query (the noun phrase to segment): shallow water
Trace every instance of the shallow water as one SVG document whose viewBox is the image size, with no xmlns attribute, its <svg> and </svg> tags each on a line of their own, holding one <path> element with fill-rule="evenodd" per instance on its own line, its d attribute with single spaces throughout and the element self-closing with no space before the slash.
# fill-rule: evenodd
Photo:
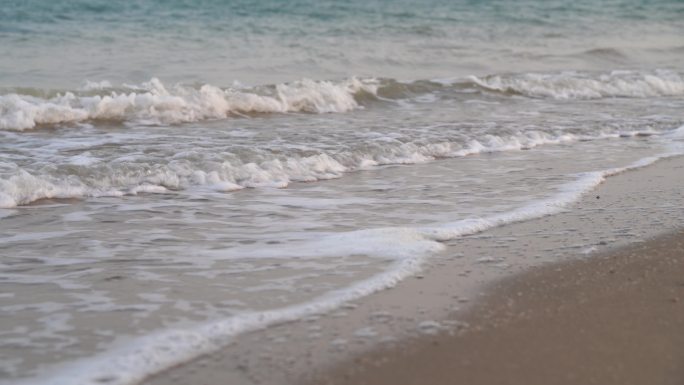
<svg viewBox="0 0 684 385">
<path fill-rule="evenodd" d="M 13 384 L 19 377 L 31 383 L 130 383 L 224 344 L 239 333 L 331 309 L 346 301 L 394 285 L 460 235 L 560 211 L 614 171 L 681 150 L 684 98 L 681 5 L 677 2 L 542 3 L 462 2 L 393 3 L 223 2 L 139 2 L 114 8 L 107 3 L 27 1 L 0 10 L 0 168 L 0 377 Z"/>
</svg>

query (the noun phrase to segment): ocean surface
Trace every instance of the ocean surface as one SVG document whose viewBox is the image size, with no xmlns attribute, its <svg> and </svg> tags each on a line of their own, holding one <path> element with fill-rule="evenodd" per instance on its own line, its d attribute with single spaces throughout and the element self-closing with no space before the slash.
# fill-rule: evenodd
<svg viewBox="0 0 684 385">
<path fill-rule="evenodd" d="M 329 310 L 349 301 L 392 286 L 415 272 L 436 252 L 448 252 L 442 242 L 497 226 L 559 212 L 613 173 L 682 152 L 684 136 L 684 3 L 676 0 L 552 1 L 327 1 L 231 0 L 173 1 L 28 0 L 2 2 L 0 10 L 0 384 L 129 384 L 228 344 L 236 335 Z"/>
</svg>

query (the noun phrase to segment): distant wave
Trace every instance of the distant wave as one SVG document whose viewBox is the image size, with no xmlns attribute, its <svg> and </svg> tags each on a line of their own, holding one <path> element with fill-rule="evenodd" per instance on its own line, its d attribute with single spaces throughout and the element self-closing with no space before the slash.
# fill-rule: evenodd
<svg viewBox="0 0 684 385">
<path fill-rule="evenodd" d="M 471 81 L 486 90 L 520 95 L 537 98 L 568 99 L 592 99 L 621 97 L 628 98 L 640 98 L 684 95 L 684 81 L 680 75 L 671 71 L 660 70 L 651 72 L 631 71 L 615 71 L 608 73 L 597 74 L 576 72 L 566 72 L 550 74 L 537 74 L 497 75 L 482 77 L 470 77 Z"/>
<path fill-rule="evenodd" d="M 461 78 L 446 80 L 423 80 L 403 82 L 392 79 L 352 78 L 340 81 L 318 81 L 306 79 L 295 82 L 249 88 L 221 88 L 211 85 L 196 87 L 177 85 L 168 88 L 157 78 L 138 86 L 125 85 L 116 89 L 108 82 L 87 82 L 79 91 L 53 92 L 35 89 L 5 89 L 0 96 L 0 129 L 22 131 L 41 126 L 96 121 L 115 121 L 149 125 L 185 123 L 244 115 L 297 112 L 316 113 L 344 113 L 363 107 L 373 100 L 396 100 L 434 93 L 465 93 L 479 92 L 561 100 L 611 98 L 640 98 L 684 95 L 684 80 L 677 72 L 663 70 L 650 71 L 614 71 L 607 73 L 576 72 L 511 74 Z"/>
</svg>

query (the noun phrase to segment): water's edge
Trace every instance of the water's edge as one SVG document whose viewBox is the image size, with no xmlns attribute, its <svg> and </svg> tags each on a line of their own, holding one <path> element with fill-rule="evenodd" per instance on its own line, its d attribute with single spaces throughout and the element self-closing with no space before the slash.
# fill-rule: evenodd
<svg viewBox="0 0 684 385">
<path fill-rule="evenodd" d="M 359 283 L 345 292 L 328 294 L 312 304 L 290 307 L 278 316 L 275 312 L 247 315 L 252 326 L 247 328 L 240 320 L 223 321 L 202 326 L 202 333 L 212 334 L 212 338 L 207 339 L 191 334 L 162 335 L 155 337 L 162 340 L 169 338 L 175 342 L 187 337 L 188 346 L 195 346 L 194 352 L 190 356 L 187 349 L 170 351 L 163 349 L 165 356 L 167 352 L 176 359 L 163 364 L 162 370 L 170 368 L 202 355 L 206 355 L 225 347 L 209 341 L 222 341 L 223 344 L 234 343 L 233 337 L 272 326 L 313 317 L 318 318 L 323 314 L 331 312 L 350 302 L 359 301 L 364 304 L 382 302 L 379 298 L 382 294 L 371 294 L 380 291 L 391 296 L 401 287 L 410 287 L 415 281 L 401 281 L 407 277 L 426 274 L 426 281 L 430 281 L 435 261 L 428 262 L 427 272 L 419 273 L 426 260 L 422 259 L 403 261 L 397 264 L 394 271 L 384 274 L 381 281 L 374 277 L 372 281 Z M 620 170 L 608 170 L 598 175 L 586 176 L 592 182 L 579 191 L 562 193 L 567 200 L 558 205 L 548 205 L 543 214 L 531 214 L 530 209 L 520 210 L 508 216 L 509 222 L 499 218 L 492 218 L 488 221 L 474 224 L 466 230 L 459 230 L 458 235 L 451 235 L 454 231 L 449 229 L 451 237 L 445 237 L 443 228 L 432 235 L 450 244 L 461 237 L 480 234 L 487 237 L 491 236 L 492 229 L 508 229 L 522 223 L 530 224 L 548 217 L 552 221 L 561 217 L 565 209 L 582 201 L 591 201 L 596 188 L 608 176 L 608 182 L 604 185 L 611 185 L 611 180 L 627 171 L 640 170 L 647 173 L 660 158 L 652 158 L 635 164 Z M 465 280 L 461 285 L 470 280 L 475 286 L 462 292 L 474 292 L 482 283 L 478 278 Z M 149 374 L 142 374 L 137 377 L 127 377 L 125 383 L 135 383 L 146 378 Z M 474 258 L 473 264 L 486 264 L 491 261 Z M 67 375 L 73 381 L 75 374 L 85 370 L 73 370 Z M 672 161 L 682 161 L 683 157 L 677 157 Z M 430 329 L 430 323 L 425 323 L 423 327 Z M 108 365 L 112 364 L 112 359 L 105 359 Z M 450 247 L 449 253 L 459 253 Z M 130 376 L 133 372 L 127 368 L 126 373 Z M 667 158 L 677 156 L 668 153 Z M 391 287 L 395 289 L 388 291 L 382 291 Z M 474 243 L 481 242 L 474 237 Z M 202 345 L 202 351 L 195 347 Z M 283 355 L 284 357 L 291 356 L 292 353 Z M 604 197 L 603 203 L 609 204 Z M 132 361 L 141 362 L 140 358 Z M 496 256 L 491 260 L 497 262 Z M 298 323 L 293 323 L 295 329 Z M 254 338 L 246 336 L 247 340 Z M 610 244 L 615 247 L 620 245 Z M 507 224 L 499 228 L 503 223 Z M 486 233 L 480 233 L 487 229 Z M 494 273 L 495 277 L 500 273 Z"/>
</svg>

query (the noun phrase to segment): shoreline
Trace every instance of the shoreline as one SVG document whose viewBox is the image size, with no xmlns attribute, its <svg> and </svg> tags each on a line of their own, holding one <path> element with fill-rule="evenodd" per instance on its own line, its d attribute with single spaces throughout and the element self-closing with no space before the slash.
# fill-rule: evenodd
<svg viewBox="0 0 684 385">
<path fill-rule="evenodd" d="M 684 294 L 684 230 L 655 238 L 639 244 L 625 247 L 588 258 L 543 266 L 495 283 L 463 319 L 467 326 L 456 332 L 442 332 L 432 336 L 411 339 L 391 348 L 379 349 L 356 358 L 310 380 L 310 384 L 421 384 L 427 381 L 432 384 L 680 384 L 684 381 Z"/>
<path fill-rule="evenodd" d="M 684 227 L 684 209 L 681 205 L 684 183 L 679 177 L 684 171 L 684 156 L 661 160 L 647 167 L 624 172 L 611 177 L 562 213 L 496 228 L 448 242 L 447 251 L 431 259 L 420 274 L 406 279 L 393 288 L 376 293 L 343 306 L 338 310 L 239 336 L 226 348 L 156 375 L 143 383 L 148 384 L 190 383 L 197 384 L 299 384 L 327 380 L 329 373 L 338 373 L 346 363 L 356 363 L 384 349 L 392 349 L 414 341 L 428 340 L 449 331 L 459 331 L 492 290 L 501 282 L 556 264 L 586 259 L 590 261 L 600 255 Z M 507 264 L 507 257 L 514 257 L 516 264 Z"/>
</svg>

